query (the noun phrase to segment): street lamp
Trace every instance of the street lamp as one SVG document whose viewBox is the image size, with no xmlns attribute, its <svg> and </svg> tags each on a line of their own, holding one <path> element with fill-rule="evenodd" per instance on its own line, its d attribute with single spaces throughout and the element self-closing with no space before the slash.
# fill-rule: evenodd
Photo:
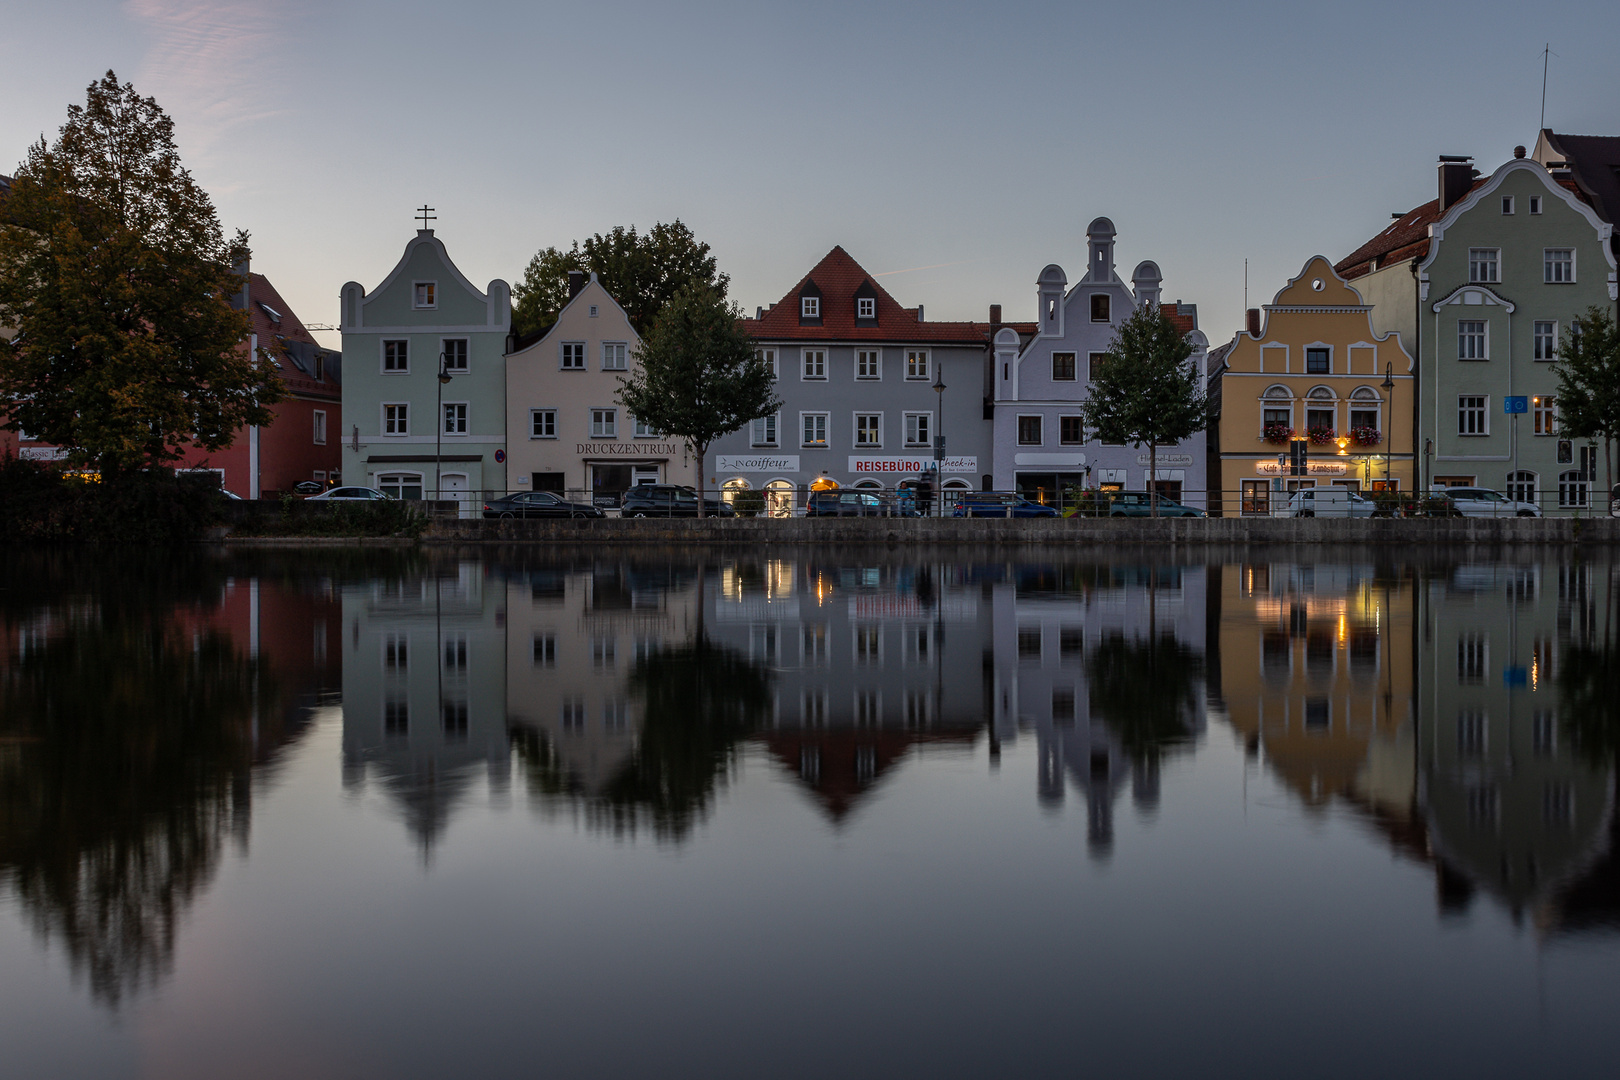
<svg viewBox="0 0 1620 1080">
<path fill-rule="evenodd" d="M 440 366 L 437 377 L 437 409 L 434 502 L 439 501 L 442 495 L 441 486 L 442 436 L 445 424 L 442 403 L 442 395 L 443 387 L 451 382 L 452 376 L 448 373 L 446 353 L 440 351 Z"/>
<path fill-rule="evenodd" d="M 1390 487 L 1392 463 L 1392 441 L 1394 414 L 1393 396 L 1392 392 L 1395 386 L 1392 374 L 1392 363 L 1386 363 L 1386 376 L 1380 387 L 1385 391 L 1388 405 L 1388 414 L 1385 420 L 1385 429 L 1383 433 L 1386 445 L 1386 490 Z"/>
<path fill-rule="evenodd" d="M 936 419 L 934 436 L 935 482 L 938 487 L 939 516 L 944 517 L 943 460 L 945 445 L 942 429 L 943 409 L 943 394 L 946 388 L 943 378 L 942 365 L 936 364 L 936 376 L 931 388 L 936 392 L 938 407 L 936 411 Z"/>
</svg>

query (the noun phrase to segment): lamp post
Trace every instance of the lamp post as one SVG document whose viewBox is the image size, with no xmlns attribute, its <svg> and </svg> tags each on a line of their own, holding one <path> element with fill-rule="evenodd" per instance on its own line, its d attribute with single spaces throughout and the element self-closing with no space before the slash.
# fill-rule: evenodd
<svg viewBox="0 0 1620 1080">
<path fill-rule="evenodd" d="M 935 430 L 933 438 L 935 466 L 935 483 L 938 489 L 937 498 L 939 509 L 939 516 L 944 517 L 943 470 L 943 456 L 945 448 L 944 436 L 942 432 L 943 406 L 943 396 L 946 386 L 943 380 L 942 366 L 936 366 L 936 373 L 932 388 L 937 394 L 937 404 Z"/>
<path fill-rule="evenodd" d="M 1386 375 L 1380 387 L 1385 391 L 1388 408 L 1388 415 L 1385 422 L 1385 429 L 1383 433 L 1386 445 L 1386 491 L 1390 486 L 1392 462 L 1393 404 L 1393 390 L 1395 385 L 1392 374 L 1392 363 L 1386 363 Z"/>
<path fill-rule="evenodd" d="M 442 495 L 441 486 L 442 436 L 445 424 L 442 403 L 442 388 L 449 383 L 452 378 L 447 369 L 447 356 L 442 350 L 439 357 L 440 365 L 437 377 L 437 407 L 434 502 L 439 501 Z"/>
</svg>

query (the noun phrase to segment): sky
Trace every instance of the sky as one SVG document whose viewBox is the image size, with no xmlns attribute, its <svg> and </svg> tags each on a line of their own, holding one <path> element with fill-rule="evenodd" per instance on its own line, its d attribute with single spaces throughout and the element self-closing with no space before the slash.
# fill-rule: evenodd
<svg viewBox="0 0 1620 1080">
<path fill-rule="evenodd" d="M 224 227 L 252 232 L 255 263 L 306 323 L 336 323 L 342 284 L 378 285 L 401 255 L 425 202 L 453 259 L 472 282 L 517 281 L 534 252 L 621 226 L 682 219 L 712 248 L 746 312 L 778 300 L 834 245 L 842 245 L 904 305 L 924 304 L 928 319 L 982 319 L 999 302 L 1007 319 L 1033 319 L 1038 272 L 1055 261 L 1074 279 L 1085 269 L 1085 226 L 1098 215 L 1114 220 L 1121 277 L 1146 258 L 1161 265 L 1165 299 L 1195 303 L 1210 341 L 1227 341 L 1243 322 L 1245 258 L 1250 306 L 1268 302 L 1314 253 L 1340 259 L 1402 212 L 1435 196 L 1437 155 L 1471 154 L 1486 173 L 1535 140 L 1542 101 L 1543 47 L 1550 47 L 1546 124 L 1559 132 L 1620 135 L 1620 3 L 1326 3 L 1231 0 L 1225 3 L 895 2 L 746 3 L 740 0 L 422 3 L 417 0 L 55 0 L 10 7 L 0 25 L 0 171 L 10 172 L 36 139 L 53 136 L 88 84 L 110 68 L 173 116 L 182 158 L 214 200 Z"/>
</svg>

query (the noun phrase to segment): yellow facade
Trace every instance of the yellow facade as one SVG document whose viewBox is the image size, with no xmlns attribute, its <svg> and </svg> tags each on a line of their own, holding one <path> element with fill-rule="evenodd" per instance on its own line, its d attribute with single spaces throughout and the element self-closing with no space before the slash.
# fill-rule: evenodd
<svg viewBox="0 0 1620 1080">
<path fill-rule="evenodd" d="M 1219 453 L 1210 486 L 1219 488 L 1222 513 L 1261 516 L 1281 513 L 1290 491 L 1303 487 L 1341 484 L 1364 492 L 1391 487 L 1410 492 L 1413 482 L 1415 363 L 1396 334 L 1375 335 L 1369 308 L 1322 256 L 1314 256 L 1265 309 L 1259 335 L 1241 331 L 1227 350 L 1220 378 Z M 1299 476 L 1287 459 L 1293 440 L 1306 440 L 1306 473 Z"/>
</svg>

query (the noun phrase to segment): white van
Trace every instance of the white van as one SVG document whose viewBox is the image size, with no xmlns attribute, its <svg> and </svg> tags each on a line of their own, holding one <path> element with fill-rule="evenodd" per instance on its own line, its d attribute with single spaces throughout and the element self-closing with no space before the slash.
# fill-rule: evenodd
<svg viewBox="0 0 1620 1080">
<path fill-rule="evenodd" d="M 1345 487 L 1333 486 L 1302 489 L 1292 494 L 1288 506 L 1288 515 L 1298 517 L 1373 517 L 1376 507 L 1374 502 Z"/>
</svg>

